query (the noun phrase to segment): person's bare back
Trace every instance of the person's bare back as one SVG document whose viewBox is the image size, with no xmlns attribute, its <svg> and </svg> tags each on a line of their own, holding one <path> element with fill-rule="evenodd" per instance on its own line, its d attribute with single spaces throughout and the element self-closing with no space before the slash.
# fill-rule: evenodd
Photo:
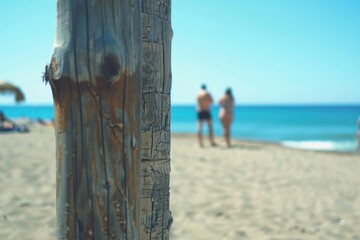
<svg viewBox="0 0 360 240">
<path fill-rule="evenodd" d="M 213 100 L 210 94 L 205 90 L 201 89 L 197 96 L 197 110 L 200 111 L 209 111 L 210 109 L 210 107 L 213 102 Z"/>
</svg>

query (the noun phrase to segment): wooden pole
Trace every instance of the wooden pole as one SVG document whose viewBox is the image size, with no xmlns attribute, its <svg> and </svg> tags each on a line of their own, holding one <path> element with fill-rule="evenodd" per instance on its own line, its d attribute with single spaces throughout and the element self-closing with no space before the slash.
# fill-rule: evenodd
<svg viewBox="0 0 360 240">
<path fill-rule="evenodd" d="M 55 109 L 55 117 L 57 160 L 57 211 L 58 239 L 140 239 L 140 151 L 141 143 L 140 126 L 141 116 L 142 62 L 140 0 L 57 0 L 57 20 L 56 39 L 50 66 L 46 68 L 45 79 L 50 82 L 53 94 Z"/>
<path fill-rule="evenodd" d="M 170 101 L 171 79 L 171 41 L 172 37 L 171 20 L 171 0 L 142 0 L 142 35 L 143 57 L 143 80 L 142 125 L 141 130 L 142 134 L 141 169 L 141 186 L 142 190 L 141 197 L 141 239 L 169 239 L 169 231 L 173 220 L 169 208 L 170 155 Z"/>
</svg>

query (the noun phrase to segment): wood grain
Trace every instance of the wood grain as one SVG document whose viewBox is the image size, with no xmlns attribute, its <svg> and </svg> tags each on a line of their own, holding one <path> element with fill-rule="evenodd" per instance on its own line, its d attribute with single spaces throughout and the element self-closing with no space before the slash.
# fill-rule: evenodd
<svg viewBox="0 0 360 240">
<path fill-rule="evenodd" d="M 142 133 L 141 168 L 141 239 L 169 239 L 169 235 L 170 227 L 173 221 L 169 207 L 170 156 L 170 111 L 171 71 L 171 42 L 172 38 L 171 19 L 171 0 L 142 0 L 142 31 L 143 65 L 142 112 L 142 122 L 141 133 Z"/>
<path fill-rule="evenodd" d="M 46 72 L 46 78 L 52 87 L 55 110 L 55 116 L 57 159 L 57 209 L 58 239 L 140 239 L 140 152 L 141 142 L 140 123 L 141 119 L 142 61 L 140 1 L 132 0 L 113 1 L 97 0 L 88 1 L 82 0 L 57 0 L 57 21 L 56 38 L 51 63 Z"/>
</svg>

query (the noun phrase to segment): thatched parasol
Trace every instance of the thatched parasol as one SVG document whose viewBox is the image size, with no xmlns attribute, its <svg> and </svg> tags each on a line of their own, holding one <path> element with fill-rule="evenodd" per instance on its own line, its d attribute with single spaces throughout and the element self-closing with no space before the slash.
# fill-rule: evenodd
<svg viewBox="0 0 360 240">
<path fill-rule="evenodd" d="M 0 79 L 0 94 L 6 94 L 10 93 L 11 94 L 15 94 L 15 98 L 16 102 L 21 102 L 25 100 L 25 97 L 23 93 L 20 88 L 14 85 L 7 82 L 1 81 Z"/>
</svg>

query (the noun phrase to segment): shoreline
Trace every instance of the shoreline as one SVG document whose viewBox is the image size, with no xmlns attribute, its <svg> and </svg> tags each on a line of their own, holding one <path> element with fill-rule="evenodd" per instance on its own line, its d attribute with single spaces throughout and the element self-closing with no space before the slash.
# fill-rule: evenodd
<svg viewBox="0 0 360 240">
<path fill-rule="evenodd" d="M 280 142 L 273 141 L 259 140 L 255 140 L 243 138 L 232 137 L 231 142 L 248 143 L 255 143 L 267 145 L 279 146 L 285 148 L 294 149 L 304 151 L 318 152 L 329 153 L 344 155 L 356 155 L 360 154 L 360 151 L 355 148 L 355 150 L 345 150 L 323 149 L 319 149 L 309 148 L 303 147 L 289 146 Z M 16 124 L 25 125 L 30 128 L 33 126 L 40 125 L 39 122 L 42 121 L 44 122 L 41 122 L 51 128 L 53 119 L 32 119 L 25 117 L 20 118 L 12 119 Z M 171 132 L 171 136 L 182 137 L 191 137 L 196 138 L 196 133 L 191 133 L 183 132 L 185 133 L 175 132 Z M 223 140 L 222 136 L 216 135 L 214 137 L 218 142 Z M 203 136 L 205 143 L 206 141 L 207 135 L 205 133 Z M 0 132 L 0 134 L 8 134 L 5 132 Z M 302 141 L 292 141 L 295 142 L 304 142 Z M 328 141 L 323 141 L 326 142 Z"/>
<path fill-rule="evenodd" d="M 295 105 L 291 104 L 270 104 L 266 105 L 258 104 L 251 104 L 247 106 L 238 105 L 235 109 L 235 117 L 231 137 L 246 141 L 272 142 L 298 149 L 305 149 L 319 151 L 356 153 L 356 124 L 360 109 L 357 104 L 329 104 L 325 106 L 317 104 L 299 104 Z M 173 133 L 178 132 L 196 134 L 196 124 L 195 107 L 190 105 L 176 105 L 172 104 L 171 129 Z M 27 121 L 35 121 L 41 119 L 48 121 L 53 119 L 54 114 L 52 106 L 38 106 L 20 105 L 2 109 L 10 119 L 19 118 L 27 119 Z M 221 124 L 216 116 L 217 116 L 218 107 L 213 105 L 214 135 L 221 137 L 222 133 L 221 128 Z"/>
<path fill-rule="evenodd" d="M 297 150 L 302 151 L 316 152 L 323 153 L 327 153 L 343 155 L 353 155 L 355 156 L 360 154 L 359 152 L 355 151 L 342 151 L 330 150 L 312 149 L 308 149 L 304 148 L 287 146 L 280 143 L 281 142 L 269 141 L 255 140 L 239 138 L 233 138 L 231 139 L 232 143 L 242 143 L 259 144 L 273 146 L 289 149 Z M 171 135 L 175 137 L 192 138 L 196 138 L 196 134 L 190 133 L 171 133 Z M 217 142 L 222 142 L 223 140 L 221 136 L 216 136 L 214 137 Z M 207 140 L 206 137 L 208 136 L 203 136 L 204 140 L 205 144 Z"/>
</svg>

